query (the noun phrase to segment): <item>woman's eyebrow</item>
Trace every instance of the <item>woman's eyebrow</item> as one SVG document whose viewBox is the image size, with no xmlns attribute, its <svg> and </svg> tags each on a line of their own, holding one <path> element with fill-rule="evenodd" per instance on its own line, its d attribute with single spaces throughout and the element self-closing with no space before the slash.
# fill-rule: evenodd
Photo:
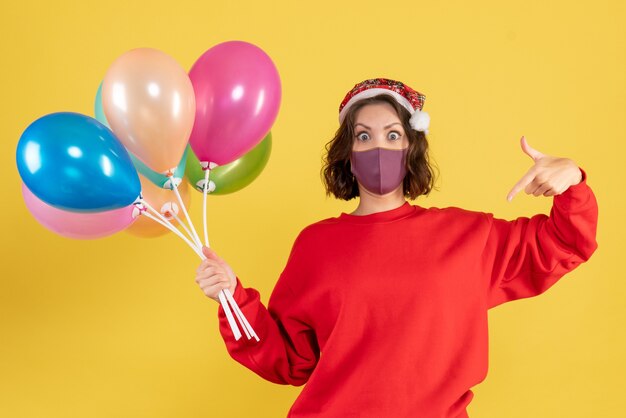
<svg viewBox="0 0 626 418">
<path fill-rule="evenodd" d="M 394 122 L 384 127 L 384 129 L 387 129 L 392 126 L 397 124 L 400 125 L 402 124 L 399 122 Z M 355 126 L 360 125 L 366 128 L 367 129 L 371 129 L 371 128 L 361 123 L 356 123 Z"/>
</svg>

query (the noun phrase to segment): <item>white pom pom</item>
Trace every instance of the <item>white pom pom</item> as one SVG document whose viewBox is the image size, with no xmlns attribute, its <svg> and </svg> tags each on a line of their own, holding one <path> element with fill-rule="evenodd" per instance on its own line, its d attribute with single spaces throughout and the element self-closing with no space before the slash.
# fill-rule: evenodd
<svg viewBox="0 0 626 418">
<path fill-rule="evenodd" d="M 428 113 L 424 111 L 416 110 L 410 119 L 410 124 L 413 129 L 417 131 L 422 131 L 426 134 L 428 134 L 428 129 L 430 122 L 430 117 Z"/>
</svg>

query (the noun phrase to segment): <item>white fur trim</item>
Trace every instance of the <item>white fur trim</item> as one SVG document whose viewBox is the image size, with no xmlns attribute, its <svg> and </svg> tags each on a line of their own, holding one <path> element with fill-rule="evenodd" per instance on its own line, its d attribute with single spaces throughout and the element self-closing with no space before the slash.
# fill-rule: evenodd
<svg viewBox="0 0 626 418">
<path fill-rule="evenodd" d="M 370 88 L 359 93 L 354 96 L 348 101 L 339 114 L 339 122 L 342 123 L 348 110 L 353 104 L 359 100 L 367 98 L 373 97 L 380 94 L 387 94 L 393 97 L 404 107 L 413 115 L 414 110 L 409 101 L 405 97 L 398 93 L 394 91 L 388 89 L 382 88 Z"/>
<path fill-rule="evenodd" d="M 417 131 L 422 131 L 428 135 L 428 129 L 430 122 L 430 117 L 427 112 L 423 111 L 416 110 L 414 114 L 410 117 L 410 124 L 413 129 Z"/>
</svg>

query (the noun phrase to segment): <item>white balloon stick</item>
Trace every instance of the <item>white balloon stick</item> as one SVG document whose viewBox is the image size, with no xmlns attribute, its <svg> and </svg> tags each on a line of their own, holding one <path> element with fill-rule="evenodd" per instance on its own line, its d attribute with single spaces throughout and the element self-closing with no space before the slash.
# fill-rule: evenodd
<svg viewBox="0 0 626 418">
<path fill-rule="evenodd" d="M 188 233 L 193 240 L 194 236 L 199 242 L 193 243 L 186 237 L 168 220 L 159 212 L 154 209 L 148 202 L 143 199 L 139 200 L 149 209 L 156 214 L 157 218 L 145 212 L 142 213 L 152 219 L 169 229 L 186 242 L 196 253 L 202 260 L 206 259 L 201 250 L 201 245 L 197 234 L 190 219 L 178 190 L 174 188 L 175 193 L 185 214 L 194 235 L 191 234 L 181 219 L 172 211 L 174 217 Z M 223 289 L 218 295 L 219 300 L 223 308 L 236 341 L 240 339 L 241 335 L 230 308 L 229 303 L 234 311 L 248 339 L 255 338 L 258 342 L 260 340 L 254 330 L 234 299 L 229 289 Z M 204 205 L 205 233 L 205 239 L 208 248 L 208 237 L 206 227 L 206 205 Z M 204 196 L 206 200 L 206 189 L 208 182 L 208 170 L 207 170 Z"/>
<path fill-rule="evenodd" d="M 230 326 L 233 332 L 235 340 L 237 341 L 241 338 L 241 334 L 234 319 L 231 311 L 229 307 L 228 308 L 228 303 L 226 299 L 223 294 L 223 290 L 217 295 L 223 308 Z"/>
<path fill-rule="evenodd" d="M 227 302 L 231 303 L 231 305 L 236 316 L 242 326 L 244 332 L 247 338 L 247 339 L 251 339 L 251 335 L 249 331 L 245 325 L 242 318 L 243 314 L 239 309 L 235 302 L 234 306 L 231 301 L 235 301 L 234 300 L 228 289 L 223 289 L 220 293 L 220 295 L 224 294 L 229 296 L 225 296 L 227 301 Z"/>
<path fill-rule="evenodd" d="M 179 224 L 184 229 L 187 234 L 187 236 L 193 240 L 193 236 L 189 229 L 188 229 L 186 225 L 179 217 L 175 212 L 172 212 L 173 217 L 174 217 Z"/>
<path fill-rule="evenodd" d="M 202 260 L 206 259 L 201 250 L 188 239 L 164 217 L 144 200 L 142 198 L 141 203 L 145 205 L 147 209 L 154 212 L 159 217 L 156 217 L 145 211 L 141 212 L 143 216 L 145 216 L 153 220 L 172 231 L 191 247 Z M 218 296 L 223 308 L 229 324 L 236 341 L 241 338 L 241 333 L 233 316 L 226 297 L 223 294 L 223 289 Z M 235 309 L 239 310 L 239 307 L 235 304 Z"/>
<path fill-rule="evenodd" d="M 253 334 L 258 342 L 258 338 L 234 299 L 229 289 L 225 289 L 220 292 L 220 295 L 225 295 L 242 327 L 248 339 L 251 339 Z M 205 175 L 203 189 L 203 227 L 205 246 L 210 247 L 208 235 L 207 223 L 207 198 L 210 182 L 209 184 L 210 173 L 211 169 L 218 165 L 210 162 L 205 170 Z"/>
<path fill-rule="evenodd" d="M 186 219 L 189 225 L 190 229 L 193 233 L 194 241 L 195 241 L 197 246 L 200 247 L 202 246 L 200 239 L 188 214 L 187 210 L 181 197 L 177 186 L 173 186 L 172 189 L 174 192 L 181 206 Z"/>
<path fill-rule="evenodd" d="M 142 215 L 147 217 L 155 221 L 165 227 L 169 229 L 185 241 L 198 255 L 202 254 L 193 243 L 186 238 L 183 234 L 170 223 L 164 222 L 151 214 L 147 212 L 142 212 Z"/>
<path fill-rule="evenodd" d="M 206 207 L 209 182 L 210 168 L 207 168 L 205 172 L 205 180 L 203 194 L 203 224 L 205 244 L 209 248 L 209 242 L 207 228 L 207 211 Z"/>
<path fill-rule="evenodd" d="M 253 336 L 257 341 L 261 341 L 260 340 L 252 327 L 234 299 L 229 289 L 225 289 L 224 291 L 229 301 L 243 326 L 247 336 L 249 340 Z"/>
</svg>

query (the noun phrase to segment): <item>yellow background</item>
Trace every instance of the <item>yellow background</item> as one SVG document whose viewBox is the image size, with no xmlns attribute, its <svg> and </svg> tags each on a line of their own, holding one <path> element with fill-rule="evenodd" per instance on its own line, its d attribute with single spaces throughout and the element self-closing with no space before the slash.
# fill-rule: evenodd
<svg viewBox="0 0 626 418">
<path fill-rule="evenodd" d="M 94 241 L 76 241 L 58 236 L 39 226 L 23 204 L 14 152 L 21 133 L 31 121 L 51 112 L 70 111 L 92 114 L 95 91 L 109 65 L 122 53 L 136 47 L 154 47 L 171 55 L 187 70 L 208 47 L 236 38 L 257 44 L 272 57 L 282 77 L 283 101 L 273 130 L 274 146 L 268 166 L 254 183 L 236 194 L 213 197 L 209 203 L 209 235 L 213 248 L 228 261 L 247 286 L 258 288 L 265 304 L 298 232 L 309 223 L 355 209 L 356 201 L 344 202 L 325 197 L 319 174 L 324 146 L 337 128 L 337 108 L 346 91 L 362 79 L 380 76 L 398 79 L 426 94 L 425 108 L 432 117 L 430 136 L 432 155 L 441 172 L 438 190 L 413 202 L 423 206 L 458 206 L 507 218 L 549 211 L 553 198 L 527 196 L 521 191 L 510 204 L 505 195 L 533 163 L 519 146 L 519 137 L 525 134 L 531 146 L 547 154 L 571 158 L 584 168 L 600 205 L 598 249 L 590 261 L 569 274 L 544 295 L 503 305 L 490 311 L 490 370 L 487 379 L 473 389 L 476 395 L 468 410 L 471 417 L 622 417 L 626 342 L 624 335 L 624 274 L 618 258 L 626 230 L 623 219 L 626 94 L 626 7 L 623 1 L 406 1 L 401 2 L 335 1 L 314 2 L 277 1 L 201 2 L 144 1 L 2 2 L 0 17 L 1 66 L 2 210 L 0 301 L 0 417 L 282 417 L 302 389 L 268 383 L 229 358 L 217 328 L 217 303 L 205 297 L 193 281 L 199 259 L 174 236 L 143 240 L 125 233 Z M 194 194 L 191 207 L 196 225 L 200 225 L 201 194 Z"/>
</svg>

